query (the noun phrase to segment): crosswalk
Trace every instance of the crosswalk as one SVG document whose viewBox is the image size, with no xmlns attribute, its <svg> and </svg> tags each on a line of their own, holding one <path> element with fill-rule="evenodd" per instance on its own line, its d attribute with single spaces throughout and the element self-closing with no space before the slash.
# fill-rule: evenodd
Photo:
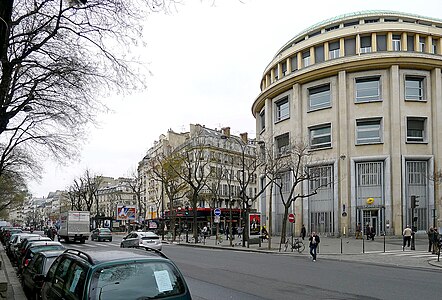
<svg viewBox="0 0 442 300">
<path fill-rule="evenodd" d="M 113 248 L 120 247 L 120 244 L 110 243 L 89 243 L 87 242 L 83 244 L 72 243 L 66 244 L 65 242 L 64 246 L 67 248 L 74 248 L 78 249 L 91 248 Z"/>
<path fill-rule="evenodd" d="M 405 251 L 399 250 L 394 250 L 383 252 L 378 251 L 364 252 L 367 254 L 375 254 L 383 256 L 407 257 L 414 258 L 428 258 L 435 257 L 435 255 L 430 252 L 424 251 L 418 251 L 410 250 L 406 249 Z"/>
</svg>

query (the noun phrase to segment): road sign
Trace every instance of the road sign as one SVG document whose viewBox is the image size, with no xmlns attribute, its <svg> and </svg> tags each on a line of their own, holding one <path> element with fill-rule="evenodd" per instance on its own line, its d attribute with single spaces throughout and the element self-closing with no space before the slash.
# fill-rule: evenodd
<svg viewBox="0 0 442 300">
<path fill-rule="evenodd" d="M 294 223 L 295 221 L 295 216 L 292 212 L 290 215 L 289 213 L 288 219 L 290 223 Z"/>
<path fill-rule="evenodd" d="M 221 210 L 219 208 L 215 208 L 217 209 L 214 209 L 214 215 L 216 216 L 220 216 L 221 214 Z"/>
</svg>

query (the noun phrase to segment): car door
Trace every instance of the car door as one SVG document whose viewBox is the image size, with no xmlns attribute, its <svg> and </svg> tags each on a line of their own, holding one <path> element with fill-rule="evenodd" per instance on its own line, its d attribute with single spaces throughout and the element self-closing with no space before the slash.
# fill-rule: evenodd
<svg viewBox="0 0 442 300">
<path fill-rule="evenodd" d="M 134 233 L 132 233 L 128 235 L 123 239 L 122 243 L 124 247 L 128 247 L 133 245 L 134 243 L 134 239 L 138 236 Z"/>
<path fill-rule="evenodd" d="M 69 300 L 77 300 L 82 299 L 84 292 L 86 284 L 86 280 L 87 268 L 79 262 L 73 262 L 70 267 L 68 273 L 68 277 L 65 283 L 64 288 L 64 299 Z"/>
<path fill-rule="evenodd" d="M 24 269 L 22 278 L 23 282 L 23 284 L 27 289 L 32 290 L 34 287 L 35 283 L 33 279 L 34 275 L 42 273 L 42 269 L 44 261 L 44 256 L 40 255 L 33 260 L 31 262 L 28 266 L 28 267 Z"/>
<path fill-rule="evenodd" d="M 52 300 L 64 299 L 64 286 L 67 279 L 69 268 L 72 262 L 69 258 L 63 257 L 56 259 L 60 261 L 58 263 L 56 260 L 48 272 L 47 277 L 43 286 L 41 294 L 43 299 Z"/>
</svg>

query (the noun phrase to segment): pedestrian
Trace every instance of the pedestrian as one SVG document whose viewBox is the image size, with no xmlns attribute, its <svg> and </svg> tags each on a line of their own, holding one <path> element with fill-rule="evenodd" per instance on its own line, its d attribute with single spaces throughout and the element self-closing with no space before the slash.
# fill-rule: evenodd
<svg viewBox="0 0 442 300">
<path fill-rule="evenodd" d="M 303 223 L 301 230 L 301 236 L 302 240 L 304 240 L 306 236 L 306 229 Z"/>
<path fill-rule="evenodd" d="M 432 254 L 436 254 L 438 253 L 438 249 L 439 245 L 438 245 L 440 237 L 439 232 L 438 234 L 438 229 L 435 227 L 433 230 L 433 240 L 432 238 L 433 249 Z"/>
<path fill-rule="evenodd" d="M 367 240 L 371 239 L 370 238 L 371 230 L 369 224 L 370 223 L 367 223 L 365 229 L 365 235 L 367 236 Z"/>
<path fill-rule="evenodd" d="M 407 247 L 410 247 L 410 244 L 412 236 L 412 231 L 409 225 L 407 225 L 405 229 L 403 231 L 403 244 L 402 248 L 404 252 L 405 246 L 407 243 Z"/>
<path fill-rule="evenodd" d="M 372 226 L 370 226 L 370 237 L 373 242 L 374 240 L 374 238 L 376 234 L 376 229 Z"/>
<path fill-rule="evenodd" d="M 226 226 L 225 228 L 226 240 L 230 239 L 229 238 L 229 226 Z"/>
<path fill-rule="evenodd" d="M 433 244 L 433 235 L 434 231 L 433 227 L 430 227 L 427 233 L 428 237 L 429 246 L 428 248 L 428 252 L 432 252 Z"/>
<path fill-rule="evenodd" d="M 319 246 L 320 240 L 319 236 L 314 232 L 313 231 L 309 238 L 310 245 L 309 243 L 310 250 L 310 254 L 312 257 L 312 261 L 316 262 L 317 252 L 317 247 Z"/>
<path fill-rule="evenodd" d="M 355 238 L 358 239 L 362 238 L 361 233 L 362 230 L 361 225 L 359 222 L 356 226 L 356 234 Z"/>
<path fill-rule="evenodd" d="M 241 225 L 240 228 L 239 226 L 237 231 L 238 233 L 238 237 L 239 239 L 242 238 L 243 231 L 243 227 Z"/>
</svg>

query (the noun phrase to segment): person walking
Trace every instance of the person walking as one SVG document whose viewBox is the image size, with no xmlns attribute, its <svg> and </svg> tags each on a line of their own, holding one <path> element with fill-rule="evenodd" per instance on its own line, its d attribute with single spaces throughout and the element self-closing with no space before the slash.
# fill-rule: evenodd
<svg viewBox="0 0 442 300">
<path fill-rule="evenodd" d="M 310 250 L 310 254 L 312 257 L 312 261 L 314 262 L 316 261 L 317 253 L 317 248 L 320 242 L 320 239 L 318 235 L 314 232 L 313 231 L 309 238 L 310 245 L 309 243 Z"/>
<path fill-rule="evenodd" d="M 404 252 L 405 246 L 407 243 L 407 247 L 410 247 L 410 244 L 412 236 L 412 231 L 409 225 L 407 225 L 405 229 L 403 231 L 403 244 L 402 248 Z"/>
<path fill-rule="evenodd" d="M 434 231 L 433 227 L 430 227 L 427 233 L 428 237 L 429 246 L 428 248 L 428 252 L 432 252 L 433 244 L 433 235 Z"/>
<path fill-rule="evenodd" d="M 365 229 L 365 235 L 367 236 L 367 240 L 368 240 L 370 239 L 371 231 L 369 223 L 367 223 Z"/>
<path fill-rule="evenodd" d="M 361 225 L 359 222 L 356 226 L 356 233 L 355 238 L 357 239 L 361 239 L 362 237 L 361 232 L 362 230 Z"/>
<path fill-rule="evenodd" d="M 373 242 L 374 240 L 374 238 L 376 234 L 376 229 L 372 226 L 370 226 L 370 237 Z"/>
<path fill-rule="evenodd" d="M 303 223 L 301 230 L 301 236 L 302 240 L 304 240 L 306 236 L 306 229 Z"/>
<path fill-rule="evenodd" d="M 432 254 L 437 254 L 438 252 L 438 244 L 440 236 L 436 227 L 433 230 L 433 236 L 432 240 L 433 248 Z"/>
</svg>

